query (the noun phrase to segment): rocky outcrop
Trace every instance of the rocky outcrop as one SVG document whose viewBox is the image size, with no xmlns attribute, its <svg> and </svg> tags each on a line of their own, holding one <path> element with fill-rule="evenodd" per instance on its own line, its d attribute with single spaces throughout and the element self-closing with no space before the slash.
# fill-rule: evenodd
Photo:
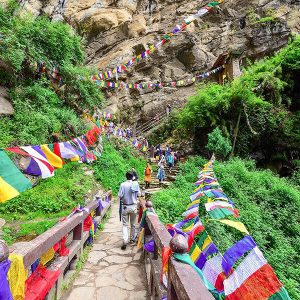
<svg viewBox="0 0 300 300">
<path fill-rule="evenodd" d="M 14 110 L 10 102 L 9 103 L 9 98 L 7 93 L 7 89 L 3 87 L 0 86 L 0 116 L 3 115 L 12 115 L 14 112 Z"/>
<path fill-rule="evenodd" d="M 246 57 L 257 58 L 269 54 L 279 49 L 287 43 L 291 32 L 300 32 L 300 0 L 226 0 L 220 8 L 215 8 L 213 13 L 198 20 L 187 27 L 185 31 L 175 36 L 165 45 L 147 59 L 136 64 L 118 79 L 128 83 L 155 81 L 179 80 L 191 77 L 212 67 L 219 55 L 230 50 L 240 57 L 241 62 Z M 39 0 L 23 1 L 26 8 L 37 14 L 46 13 L 55 20 L 64 19 L 86 37 L 88 42 L 86 47 L 87 65 L 96 66 L 101 70 L 111 69 L 128 60 L 148 48 L 149 44 L 154 43 L 161 39 L 163 34 L 171 31 L 176 24 L 181 24 L 186 17 L 195 12 L 208 1 L 157 0 Z M 194 94 L 196 87 L 189 84 L 185 88 L 167 87 L 151 92 L 147 90 L 103 90 L 107 97 L 109 107 L 128 117 L 128 123 L 140 122 L 154 115 L 169 103 L 173 106 L 181 106 L 190 95 Z"/>
</svg>

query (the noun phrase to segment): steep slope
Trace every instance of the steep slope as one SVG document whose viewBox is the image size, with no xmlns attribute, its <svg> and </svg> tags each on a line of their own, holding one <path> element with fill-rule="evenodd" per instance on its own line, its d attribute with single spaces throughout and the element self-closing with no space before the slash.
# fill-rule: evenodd
<svg viewBox="0 0 300 300">
<path fill-rule="evenodd" d="M 219 55 L 226 51 L 231 51 L 239 56 L 242 63 L 244 58 L 256 58 L 272 52 L 280 48 L 287 43 L 291 31 L 298 32 L 300 22 L 299 1 L 255 0 L 248 1 L 244 0 L 239 1 L 227 0 L 219 9 L 188 26 L 186 30 L 175 37 L 147 60 L 142 60 L 121 77 L 124 81 L 131 83 L 149 81 L 164 81 L 185 79 L 197 73 L 211 68 Z M 186 17 L 196 12 L 207 1 L 159 1 L 153 0 L 145 1 L 125 0 L 121 1 L 93 0 L 84 1 L 64 0 L 54 0 L 48 1 L 28 0 L 23 2 L 24 8 L 31 11 L 35 14 L 47 14 L 54 20 L 66 20 L 87 38 L 87 63 L 92 66 L 96 66 L 101 70 L 113 68 L 139 54 L 164 34 L 171 31 L 176 24 L 181 24 Z M 109 101 L 109 106 L 114 110 L 119 110 L 129 123 L 140 122 L 156 114 L 157 107 L 164 108 L 168 102 L 175 106 L 180 106 L 191 95 L 195 92 L 195 85 L 190 85 L 180 88 L 166 87 L 150 93 L 145 89 L 128 91 L 124 89 L 106 91 Z"/>
</svg>

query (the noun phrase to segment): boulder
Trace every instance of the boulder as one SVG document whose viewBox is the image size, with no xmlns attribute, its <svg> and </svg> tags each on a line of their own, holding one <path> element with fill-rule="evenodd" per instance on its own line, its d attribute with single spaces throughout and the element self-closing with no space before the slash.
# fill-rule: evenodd
<svg viewBox="0 0 300 300">
<path fill-rule="evenodd" d="M 8 95 L 7 93 L 7 89 L 3 87 L 0 87 L 0 115 L 12 115 L 14 112 L 14 110 L 10 102 L 9 101 Z"/>
<path fill-rule="evenodd" d="M 40 13 L 41 8 L 42 10 L 42 2 L 37 0 L 29 0 L 25 2 L 23 8 L 23 12 L 25 13 L 29 12 L 33 14 L 34 16 L 38 16 Z"/>
<path fill-rule="evenodd" d="M 64 15 L 67 17 L 72 17 L 76 14 L 84 10 L 88 9 L 97 2 L 95 1 L 97 0 L 68 0 L 66 6 L 64 10 Z"/>
<path fill-rule="evenodd" d="M 80 27 L 90 38 L 93 36 L 97 36 L 100 32 L 104 32 L 114 28 L 128 21 L 132 21 L 132 15 L 127 10 L 123 9 L 101 8 L 92 8 L 87 11 L 83 11 L 78 13 L 74 16 L 74 20 Z"/>
<path fill-rule="evenodd" d="M 144 16 L 140 14 L 141 15 L 135 15 L 132 20 L 132 22 L 128 24 L 127 33 L 128 37 L 131 38 L 137 37 L 141 35 L 145 34 L 147 28 L 146 23 L 145 17 Z"/>
</svg>

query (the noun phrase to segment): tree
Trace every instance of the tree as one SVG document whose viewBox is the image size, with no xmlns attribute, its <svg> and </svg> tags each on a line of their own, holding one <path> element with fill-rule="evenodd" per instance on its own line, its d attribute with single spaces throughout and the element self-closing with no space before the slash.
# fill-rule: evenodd
<svg viewBox="0 0 300 300">
<path fill-rule="evenodd" d="M 226 137 L 223 134 L 219 127 L 217 127 L 209 134 L 208 135 L 208 142 L 206 146 L 206 149 L 214 153 L 215 153 L 218 158 L 225 159 L 231 151 L 232 150 L 232 146 L 230 140 Z"/>
</svg>

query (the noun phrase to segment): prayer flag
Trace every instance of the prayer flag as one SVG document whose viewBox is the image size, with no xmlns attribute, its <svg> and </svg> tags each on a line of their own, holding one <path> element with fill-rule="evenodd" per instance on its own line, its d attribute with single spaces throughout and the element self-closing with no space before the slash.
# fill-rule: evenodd
<svg viewBox="0 0 300 300">
<path fill-rule="evenodd" d="M 244 233 L 249 234 L 249 233 L 244 224 L 240 222 L 236 221 L 228 220 L 215 220 L 220 222 L 222 223 L 232 227 Z"/>
<path fill-rule="evenodd" d="M 272 299 L 272 296 L 276 295 L 276 299 L 290 299 L 287 293 L 283 290 L 283 286 L 277 278 L 273 270 L 264 257 L 258 247 L 255 247 L 243 260 L 229 277 L 224 280 L 224 289 L 226 297 L 226 300 L 247 299 Z"/>
<path fill-rule="evenodd" d="M 4 151 L 0 149 L 0 203 L 11 199 L 19 195 L 19 193 L 24 191 L 32 187 L 31 183 L 20 171 L 15 165 Z"/>
<path fill-rule="evenodd" d="M 63 164 L 63 162 L 61 158 L 54 153 L 49 149 L 48 145 L 41 145 L 41 149 L 45 155 L 51 165 L 56 168 L 62 168 Z"/>
<path fill-rule="evenodd" d="M 227 250 L 226 251 L 223 256 L 222 266 L 224 271 L 226 275 L 228 275 L 231 269 L 237 260 L 241 258 L 245 253 L 251 250 L 257 246 L 252 237 L 250 236 L 245 236 L 245 237 L 236 243 Z"/>
<path fill-rule="evenodd" d="M 204 265 L 202 270 L 204 275 L 213 286 L 219 291 L 223 291 L 224 289 L 224 281 L 226 277 L 223 271 L 221 263 L 222 263 L 222 258 L 221 254 L 217 254 L 217 255 L 207 260 Z M 245 298 L 241 298 L 239 299 L 243 299 Z"/>
<path fill-rule="evenodd" d="M 32 159 L 31 160 L 29 165 L 26 170 L 26 173 L 37 176 L 41 176 L 43 179 L 54 176 L 54 169 L 47 159 L 40 146 L 24 146 L 20 148 L 27 152 Z"/>
</svg>

